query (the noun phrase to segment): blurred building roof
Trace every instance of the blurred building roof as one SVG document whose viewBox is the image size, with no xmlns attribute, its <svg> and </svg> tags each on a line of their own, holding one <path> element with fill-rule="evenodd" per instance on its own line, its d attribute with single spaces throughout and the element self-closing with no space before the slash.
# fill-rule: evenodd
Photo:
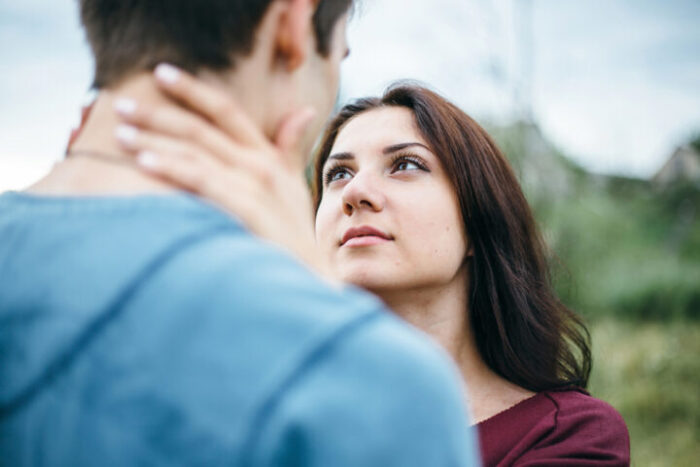
<svg viewBox="0 0 700 467">
<path fill-rule="evenodd" d="M 666 186 L 681 181 L 687 181 L 700 183 L 700 153 L 692 145 L 685 145 L 678 148 L 674 152 L 662 167 L 652 178 L 652 182 L 659 186 Z"/>
</svg>

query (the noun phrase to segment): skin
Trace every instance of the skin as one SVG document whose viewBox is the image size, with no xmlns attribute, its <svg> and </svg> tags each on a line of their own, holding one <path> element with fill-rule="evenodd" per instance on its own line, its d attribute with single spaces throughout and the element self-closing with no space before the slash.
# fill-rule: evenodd
<svg viewBox="0 0 700 467">
<path fill-rule="evenodd" d="M 339 278 L 387 297 L 432 288 L 443 291 L 452 288 L 465 289 L 467 282 L 465 262 L 467 258 L 467 239 L 460 220 L 459 204 L 447 175 L 444 171 L 437 156 L 431 151 L 415 126 L 412 113 L 406 108 L 392 107 L 369 111 L 352 119 L 339 133 L 323 171 L 324 183 L 323 196 L 316 217 L 316 241 L 323 255 L 329 258 Z M 366 225 L 375 227 L 393 238 L 373 245 L 340 244 L 343 234 L 350 228 Z M 384 148 L 415 143 L 404 149 L 383 154 Z M 350 159 L 334 160 L 335 155 L 349 153 Z"/>
</svg>

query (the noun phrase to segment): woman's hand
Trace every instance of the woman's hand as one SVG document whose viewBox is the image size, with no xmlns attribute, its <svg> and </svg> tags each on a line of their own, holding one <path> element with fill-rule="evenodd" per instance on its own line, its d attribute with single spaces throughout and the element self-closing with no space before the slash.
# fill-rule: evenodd
<svg viewBox="0 0 700 467">
<path fill-rule="evenodd" d="M 115 100 L 115 109 L 125 124 L 117 128 L 116 135 L 121 146 L 136 157 L 139 167 L 149 174 L 207 199 L 241 219 L 252 232 L 289 250 L 327 278 L 330 271 L 315 248 L 313 228 L 313 211 L 311 197 L 302 172 L 303 165 L 299 147 L 306 129 L 314 116 L 313 109 L 304 109 L 292 115 L 282 124 L 274 141 L 269 141 L 227 94 L 170 65 L 161 65 L 155 70 L 156 81 L 162 90 L 182 106 L 150 107 L 125 98 Z"/>
</svg>

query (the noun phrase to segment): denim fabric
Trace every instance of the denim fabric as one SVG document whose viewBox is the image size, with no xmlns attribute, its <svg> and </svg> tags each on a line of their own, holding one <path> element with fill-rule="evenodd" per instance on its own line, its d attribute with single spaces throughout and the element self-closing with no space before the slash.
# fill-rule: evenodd
<svg viewBox="0 0 700 467">
<path fill-rule="evenodd" d="M 472 431 L 468 429 L 458 379 L 452 365 L 436 346 L 382 308 L 375 298 L 351 287 L 340 291 L 328 286 L 283 251 L 249 234 L 240 224 L 209 205 L 187 195 L 120 197 L 44 197 L 8 192 L 0 197 L 0 464 L 16 466 L 226 465 L 285 466 L 458 466 L 476 464 L 476 445 Z"/>
</svg>

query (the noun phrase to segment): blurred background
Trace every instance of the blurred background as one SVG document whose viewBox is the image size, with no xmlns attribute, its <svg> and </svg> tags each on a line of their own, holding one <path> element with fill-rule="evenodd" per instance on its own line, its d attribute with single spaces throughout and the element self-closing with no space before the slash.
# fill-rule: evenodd
<svg viewBox="0 0 700 467">
<path fill-rule="evenodd" d="M 490 0 L 364 0 L 356 11 L 348 33 L 352 54 L 343 66 L 339 105 L 354 97 L 379 93 L 396 78 L 424 82 L 462 107 L 492 132 L 514 165 L 553 252 L 557 287 L 565 302 L 585 316 L 591 327 L 595 356 L 591 393 L 612 403 L 625 417 L 631 432 L 634 465 L 697 465 L 700 454 L 700 168 L 700 1 L 696 0 Z M 78 123 L 81 106 L 90 100 L 91 60 L 80 29 L 75 0 L 0 0 L 0 191 L 21 189 L 47 172 L 61 157 L 71 128 Z"/>
</svg>

